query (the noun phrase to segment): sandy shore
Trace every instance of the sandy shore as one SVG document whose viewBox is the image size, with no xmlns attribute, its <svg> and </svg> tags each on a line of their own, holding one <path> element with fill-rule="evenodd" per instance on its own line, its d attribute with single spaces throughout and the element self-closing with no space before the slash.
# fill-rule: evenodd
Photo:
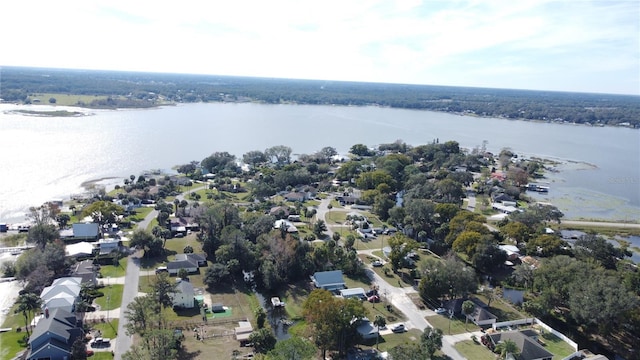
<svg viewBox="0 0 640 360">
<path fill-rule="evenodd" d="M 9 281 L 7 282 L 0 282 L 0 326 L 1 326 L 9 312 L 19 294 L 19 292 L 23 287 L 21 281 Z M 7 261 L 15 261 L 15 256 L 8 253 L 3 253 L 5 254 L 0 254 L 0 266 Z"/>
</svg>

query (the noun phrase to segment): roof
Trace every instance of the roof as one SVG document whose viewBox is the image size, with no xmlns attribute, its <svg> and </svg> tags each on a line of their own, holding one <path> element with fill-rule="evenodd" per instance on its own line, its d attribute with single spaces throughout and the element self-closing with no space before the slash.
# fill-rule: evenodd
<svg viewBox="0 0 640 360">
<path fill-rule="evenodd" d="M 69 312 L 59 308 L 51 310 L 48 317 L 44 317 L 39 321 L 30 338 L 31 341 L 49 333 L 53 333 L 62 339 L 65 339 L 68 345 L 71 345 L 72 340 L 82 333 L 82 330 L 76 326 L 76 316 Z"/>
<path fill-rule="evenodd" d="M 74 237 L 87 238 L 94 238 L 98 236 L 99 230 L 99 225 L 96 223 L 75 223 L 77 224 L 72 224 Z"/>
<path fill-rule="evenodd" d="M 86 255 L 90 255 L 93 253 L 94 247 L 92 243 L 86 242 L 78 242 L 80 243 L 70 244 L 65 246 L 65 250 L 67 255 L 72 257 Z"/>
<path fill-rule="evenodd" d="M 344 284 L 343 274 L 341 270 L 336 270 L 332 271 L 316 272 L 313 276 L 314 282 L 318 287 L 322 287 L 326 286 Z"/>
<path fill-rule="evenodd" d="M 186 295 L 190 294 L 194 294 L 194 288 L 192 284 L 190 282 L 186 281 L 179 281 L 176 285 L 176 291 Z"/>
<path fill-rule="evenodd" d="M 530 333 L 524 333 L 520 331 L 508 331 L 506 332 L 501 332 L 489 335 L 489 336 L 495 344 L 508 339 L 513 341 L 518 347 L 520 351 L 519 360 L 529 360 L 553 357 L 553 354 L 548 351 L 538 344 L 535 338 L 527 336 L 532 334 Z"/>
<path fill-rule="evenodd" d="M 344 289 L 340 290 L 340 295 L 344 297 L 354 296 L 359 295 L 365 295 L 365 290 L 362 288 L 351 288 L 347 289 Z"/>
<path fill-rule="evenodd" d="M 186 269 L 196 267 L 198 267 L 198 265 L 190 261 L 186 260 L 177 260 L 179 261 L 173 261 L 169 262 L 166 266 L 168 270 L 172 270 L 175 269 L 177 270 L 182 269 Z"/>
</svg>

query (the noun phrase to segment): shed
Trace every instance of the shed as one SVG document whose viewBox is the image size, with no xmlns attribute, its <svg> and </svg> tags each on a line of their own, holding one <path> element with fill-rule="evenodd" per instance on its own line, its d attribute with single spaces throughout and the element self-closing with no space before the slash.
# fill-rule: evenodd
<svg viewBox="0 0 640 360">
<path fill-rule="evenodd" d="M 348 289 L 344 289 L 340 290 L 340 295 L 344 298 L 351 298 L 353 297 L 362 299 L 366 299 L 366 293 L 364 289 L 362 288 L 352 288 Z"/>
<path fill-rule="evenodd" d="M 211 307 L 211 311 L 214 313 L 218 313 L 225 312 L 225 309 L 223 304 L 221 303 L 213 303 Z"/>
</svg>

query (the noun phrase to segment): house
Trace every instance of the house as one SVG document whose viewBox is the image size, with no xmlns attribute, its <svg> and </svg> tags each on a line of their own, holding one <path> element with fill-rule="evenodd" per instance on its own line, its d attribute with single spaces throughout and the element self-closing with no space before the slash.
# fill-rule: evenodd
<svg viewBox="0 0 640 360">
<path fill-rule="evenodd" d="M 97 283 L 96 268 L 94 265 L 92 260 L 87 259 L 83 261 L 76 263 L 72 268 L 71 272 L 74 277 L 81 278 L 81 285 L 86 284 L 94 287 Z"/>
<path fill-rule="evenodd" d="M 119 251 L 121 243 L 122 242 L 118 239 L 100 239 L 97 244 L 98 252 L 99 250 L 99 255 L 106 255 L 110 254 L 115 251 Z"/>
<path fill-rule="evenodd" d="M 65 250 L 66 256 L 78 259 L 86 258 L 92 256 L 95 249 L 94 245 L 95 244 L 83 241 L 82 242 L 71 244 L 65 245 Z"/>
<path fill-rule="evenodd" d="M 269 215 L 275 216 L 277 219 L 281 219 L 286 218 L 290 215 L 290 210 L 288 206 L 275 206 L 277 207 L 272 207 L 269 212 Z"/>
<path fill-rule="evenodd" d="M 289 192 L 283 196 L 286 201 L 297 202 L 303 202 L 307 200 L 308 200 L 308 195 L 307 193 L 299 192 Z"/>
<path fill-rule="evenodd" d="M 52 359 L 71 359 L 71 347 L 75 341 L 83 336 L 83 329 L 77 325 L 76 315 L 59 308 L 57 309 L 45 309 L 44 317 L 38 322 L 29 339 L 29 351 L 26 358 L 29 360 Z"/>
<path fill-rule="evenodd" d="M 280 220 L 276 220 L 274 223 L 274 229 L 280 229 L 284 227 L 288 233 L 297 233 L 298 231 L 297 227 L 287 220 L 282 219 Z"/>
<path fill-rule="evenodd" d="M 189 282 L 181 279 L 177 279 L 176 289 L 175 293 L 171 294 L 172 303 L 174 308 L 182 308 L 189 309 L 195 307 L 195 302 L 194 300 L 195 294 L 193 285 Z"/>
<path fill-rule="evenodd" d="M 346 299 L 351 298 L 367 299 L 366 298 L 366 293 L 364 289 L 362 288 L 352 288 L 348 289 L 341 289 L 340 292 L 340 296 L 341 296 Z"/>
<path fill-rule="evenodd" d="M 507 256 L 507 260 L 512 261 L 518 259 L 520 256 L 520 250 L 517 246 L 511 245 L 498 245 L 499 249 L 505 252 Z"/>
<path fill-rule="evenodd" d="M 248 321 L 239 321 L 239 326 L 234 329 L 235 334 L 236 338 L 239 342 L 244 343 L 248 342 L 248 340 L 253 330 L 251 323 Z"/>
<path fill-rule="evenodd" d="M 487 335 L 494 346 L 505 340 L 511 340 L 516 344 L 520 352 L 517 360 L 552 360 L 553 354 L 548 351 L 538 343 L 537 339 L 538 333 L 532 330 L 523 330 L 521 331 L 509 331 L 496 333 Z"/>
<path fill-rule="evenodd" d="M 356 329 L 358 333 L 364 340 L 377 338 L 378 334 L 378 330 L 377 326 L 376 326 L 367 319 L 366 318 L 364 319 L 358 320 L 357 328 Z"/>
<path fill-rule="evenodd" d="M 88 241 L 96 241 L 100 236 L 99 228 L 99 224 L 95 223 L 75 223 L 77 224 L 72 224 L 73 240 Z"/>
<path fill-rule="evenodd" d="M 312 280 L 315 286 L 322 289 L 330 291 L 335 291 L 340 290 L 346 288 L 346 286 L 343 278 L 343 274 L 341 270 L 336 270 L 332 271 L 317 272 L 312 276 Z"/>
<path fill-rule="evenodd" d="M 75 306 L 79 298 L 81 288 L 82 278 L 78 277 L 65 277 L 54 280 L 51 286 L 45 287 L 42 291 L 40 296 L 42 300 L 43 307 L 51 310 L 60 308 L 70 313 L 75 312 Z"/>
<path fill-rule="evenodd" d="M 188 253 L 190 254 L 177 254 L 174 261 L 167 263 L 166 268 L 170 275 L 176 275 L 181 269 L 185 269 L 189 273 L 194 273 L 198 272 L 199 267 L 203 266 L 207 266 L 206 255 L 200 254 Z"/>
<path fill-rule="evenodd" d="M 467 318 L 475 324 L 479 326 L 490 325 L 496 322 L 497 317 L 484 308 L 476 304 L 476 305 L 473 311 L 470 315 L 467 315 Z"/>
</svg>

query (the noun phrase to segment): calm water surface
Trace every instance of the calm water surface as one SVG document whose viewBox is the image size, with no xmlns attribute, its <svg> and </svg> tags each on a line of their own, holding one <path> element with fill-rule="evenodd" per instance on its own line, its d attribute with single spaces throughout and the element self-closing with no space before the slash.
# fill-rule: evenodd
<svg viewBox="0 0 640 360">
<path fill-rule="evenodd" d="M 330 145 L 345 154 L 353 144 L 360 143 L 372 146 L 400 139 L 411 145 L 421 145 L 437 139 L 441 141 L 456 140 L 464 147 L 473 148 L 488 140 L 488 150 L 496 152 L 507 146 L 520 154 L 531 154 L 592 164 L 588 166 L 570 163 L 561 167 L 562 172 L 549 175 L 551 193 L 541 198 L 559 206 L 569 218 L 601 218 L 611 220 L 640 220 L 640 132 L 636 130 L 608 127 L 601 128 L 461 116 L 443 113 L 386 108 L 296 105 L 246 104 L 192 104 L 145 110 L 87 110 L 92 116 L 55 118 L 26 116 L 6 111 L 29 106 L 0 105 L 0 152 L 3 156 L 0 180 L 0 222 L 23 222 L 26 208 L 56 198 L 64 198 L 81 191 L 80 184 L 85 181 L 109 177 L 123 178 L 150 169 L 168 169 L 175 165 L 201 159 L 217 151 L 227 151 L 239 157 L 251 150 L 262 150 L 275 145 L 288 145 L 297 153 L 312 153 Z M 42 104 L 35 109 L 48 108 Z"/>
</svg>

